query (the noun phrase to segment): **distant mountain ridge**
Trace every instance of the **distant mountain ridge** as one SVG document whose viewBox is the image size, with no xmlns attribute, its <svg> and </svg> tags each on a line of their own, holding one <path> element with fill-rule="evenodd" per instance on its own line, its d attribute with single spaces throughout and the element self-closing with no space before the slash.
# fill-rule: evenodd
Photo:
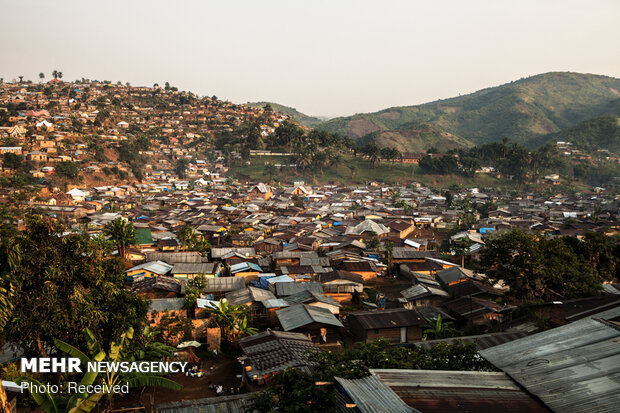
<svg viewBox="0 0 620 413">
<path fill-rule="evenodd" d="M 620 108 L 620 79 L 599 75 L 564 72 L 552 72 L 525 78 L 499 86 L 488 88 L 466 95 L 413 106 L 395 107 L 376 112 L 337 118 L 313 124 L 314 128 L 347 135 L 354 139 L 369 141 L 375 139 L 380 146 L 392 146 L 408 152 L 439 145 L 448 147 L 477 145 L 507 139 L 533 147 L 540 146 L 537 137 L 545 137 L 594 118 L 615 115 Z"/>
</svg>

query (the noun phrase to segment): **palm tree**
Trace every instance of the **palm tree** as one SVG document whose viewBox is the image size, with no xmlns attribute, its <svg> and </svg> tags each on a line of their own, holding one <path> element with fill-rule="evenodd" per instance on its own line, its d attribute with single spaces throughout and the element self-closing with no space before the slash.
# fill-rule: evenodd
<svg viewBox="0 0 620 413">
<path fill-rule="evenodd" d="M 57 75 L 59 79 L 62 79 L 63 75 L 63 73 L 59 71 L 58 73 L 57 71 Z"/>
<path fill-rule="evenodd" d="M 19 83 L 23 83 L 23 77 L 25 76 L 21 75 L 17 77 L 19 77 Z"/>
<path fill-rule="evenodd" d="M 42 72 L 40 72 L 39 75 L 40 82 L 43 81 L 44 77 L 45 79 L 45 74 Z"/>
<path fill-rule="evenodd" d="M 120 217 L 115 219 L 106 225 L 104 232 L 116 245 L 118 249 L 119 255 L 122 259 L 126 259 L 127 248 L 136 242 L 135 231 L 132 223 Z"/>
<path fill-rule="evenodd" d="M 58 71 L 56 70 L 55 69 L 52 73 L 53 78 L 56 79 L 58 78 Z"/>
<path fill-rule="evenodd" d="M 380 150 L 376 144 L 371 142 L 364 147 L 363 150 L 364 153 L 372 163 L 374 165 L 378 162 L 380 153 Z"/>
</svg>

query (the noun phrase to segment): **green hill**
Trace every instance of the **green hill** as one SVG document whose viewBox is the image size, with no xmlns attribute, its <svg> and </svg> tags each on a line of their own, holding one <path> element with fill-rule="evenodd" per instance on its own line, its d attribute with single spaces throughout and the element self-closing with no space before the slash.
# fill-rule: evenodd
<svg viewBox="0 0 620 413">
<path fill-rule="evenodd" d="M 407 124 L 424 123 L 429 124 L 439 130 L 477 144 L 482 144 L 507 138 L 518 143 L 532 142 L 533 138 L 557 132 L 592 118 L 606 115 L 610 108 L 620 105 L 620 79 L 605 76 L 564 72 L 556 72 L 538 75 L 495 87 L 487 88 L 471 94 L 415 106 L 395 107 L 377 112 L 338 118 L 316 125 L 317 129 L 345 134 L 357 140 L 373 132 L 380 139 L 387 139 L 384 131 L 397 131 L 400 136 Z"/>
<path fill-rule="evenodd" d="M 269 104 L 273 110 L 279 112 L 292 118 L 301 124 L 305 126 L 310 128 L 314 127 L 318 124 L 323 122 L 323 120 L 319 118 L 310 116 L 307 115 L 298 111 L 294 108 L 271 102 L 249 102 L 244 105 L 251 107 L 262 108 Z"/>
<path fill-rule="evenodd" d="M 596 149 L 606 149 L 620 155 L 620 117 L 612 116 L 605 117 L 597 118 L 582 122 L 570 128 L 554 133 L 534 138 L 527 144 L 532 147 L 538 147 L 548 143 L 552 143 L 558 141 L 567 141 L 578 147 L 589 150 Z"/>
<path fill-rule="evenodd" d="M 397 149 L 402 152 L 423 152 L 432 147 L 439 148 L 445 150 L 463 147 L 470 147 L 475 145 L 472 142 L 454 135 L 427 123 L 414 122 L 402 126 L 394 130 L 380 131 L 372 132 L 359 139 L 359 144 L 363 145 L 369 142 L 374 141 L 379 147 L 392 147 Z"/>
</svg>

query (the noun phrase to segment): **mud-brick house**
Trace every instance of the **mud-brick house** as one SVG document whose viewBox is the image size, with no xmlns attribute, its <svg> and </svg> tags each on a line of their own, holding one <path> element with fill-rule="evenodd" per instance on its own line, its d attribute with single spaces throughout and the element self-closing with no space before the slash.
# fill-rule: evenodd
<svg viewBox="0 0 620 413">
<path fill-rule="evenodd" d="M 415 229 L 415 225 L 411 222 L 407 222 L 403 220 L 395 220 L 389 222 L 385 224 L 390 230 L 391 233 L 393 233 L 401 239 L 407 238 Z"/>
<path fill-rule="evenodd" d="M 272 190 L 270 186 L 263 183 L 259 183 L 251 188 L 249 192 L 250 197 L 253 198 L 258 198 L 258 197 L 262 198 L 266 200 L 270 199 L 273 195 L 273 194 Z"/>
<path fill-rule="evenodd" d="M 374 262 L 366 261 L 343 261 L 340 267 L 344 270 L 348 272 L 360 275 L 365 282 L 376 279 L 380 272 L 377 266 Z"/>
<path fill-rule="evenodd" d="M 172 270 L 173 266 L 161 261 L 152 261 L 132 267 L 125 271 L 128 280 L 131 281 L 137 278 L 146 277 L 155 277 L 162 276 L 166 275 Z"/>
<path fill-rule="evenodd" d="M 295 266 L 300 265 L 300 261 L 302 257 L 307 258 L 318 258 L 317 252 L 313 251 L 282 251 L 273 253 L 273 257 L 275 264 L 276 269 L 280 269 L 281 266 Z"/>
<path fill-rule="evenodd" d="M 185 298 L 162 298 L 160 299 L 154 299 L 150 301 L 147 317 L 148 324 L 151 329 L 155 329 L 160 323 L 163 317 L 173 317 L 178 316 L 187 318 L 187 311 L 184 307 Z M 172 340 L 175 344 L 180 342 L 182 339 L 182 332 L 176 337 L 172 338 Z"/>
<path fill-rule="evenodd" d="M 319 274 L 318 279 L 322 287 L 325 294 L 340 303 L 351 302 L 354 296 L 361 294 L 363 292 L 364 284 L 364 280 L 360 275 L 341 270 L 320 274 Z"/>
<path fill-rule="evenodd" d="M 182 297 L 182 286 L 180 282 L 170 277 L 143 277 L 135 280 L 132 285 L 132 291 L 137 295 L 143 298 L 148 299 L 177 298 Z"/>
<path fill-rule="evenodd" d="M 199 263 L 175 263 L 171 271 L 171 275 L 175 278 L 180 279 L 192 279 L 199 275 L 202 275 L 208 278 L 220 277 L 223 267 L 220 262 L 213 262 L 211 263 L 205 262 Z"/>
<path fill-rule="evenodd" d="M 249 286 L 239 290 L 228 293 L 226 297 L 230 305 L 243 305 L 248 307 L 248 319 L 254 323 L 260 323 L 275 324 L 277 321 L 275 312 L 279 309 L 288 306 L 287 302 L 281 299 L 277 299 L 271 291 Z"/>
</svg>

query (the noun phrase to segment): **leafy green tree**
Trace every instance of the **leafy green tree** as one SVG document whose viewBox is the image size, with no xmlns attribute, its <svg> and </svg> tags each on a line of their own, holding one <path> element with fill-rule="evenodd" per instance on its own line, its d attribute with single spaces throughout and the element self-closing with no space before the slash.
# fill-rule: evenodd
<svg viewBox="0 0 620 413">
<path fill-rule="evenodd" d="M 297 369 L 288 369 L 275 376 L 274 380 L 268 389 L 255 396 L 244 412 L 251 413 L 256 411 L 263 412 L 284 412 L 282 413 L 323 412 L 328 413 L 336 411 L 334 400 L 334 390 L 333 386 L 317 386 L 315 376 L 303 372 Z"/>
<path fill-rule="evenodd" d="M 297 146 L 303 141 L 305 133 L 303 129 L 293 122 L 289 121 L 285 121 L 277 128 L 273 138 L 274 145 L 281 146 L 291 149 L 296 146 Z"/>
<path fill-rule="evenodd" d="M 111 257 L 111 248 L 100 239 L 91 239 L 88 235 L 73 233 L 66 235 L 63 226 L 38 216 L 30 216 L 27 221 L 26 231 L 10 239 L 11 250 L 9 254 L 1 254 L 2 286 L 10 286 L 9 292 L 0 289 L 0 302 L 7 302 L 2 306 L 9 311 L 7 320 L 0 334 L 0 341 L 10 342 L 23 349 L 27 355 L 38 354 L 45 357 L 55 338 L 78 346 L 83 329 L 88 328 L 104 343 L 109 343 L 129 327 L 139 327 L 144 323 L 148 306 L 147 302 L 131 294 L 124 286 L 125 279 L 122 262 Z"/>
<path fill-rule="evenodd" d="M 431 174 L 439 174 L 441 175 L 457 173 L 458 171 L 458 162 L 454 156 L 448 155 L 438 157 L 434 157 L 430 155 L 426 155 L 420 160 L 419 165 L 421 169 L 424 173 Z"/>
<path fill-rule="evenodd" d="M 123 259 L 125 259 L 127 255 L 127 249 L 136 242 L 135 230 L 133 224 L 125 219 L 118 217 L 107 224 L 104 230 L 105 235 L 109 237 L 114 242 L 118 249 L 119 256 Z"/>
<path fill-rule="evenodd" d="M 189 164 L 189 160 L 186 158 L 181 158 L 176 161 L 174 169 L 179 178 L 184 179 L 186 176 L 186 171 Z"/>
<path fill-rule="evenodd" d="M 491 371 L 495 369 L 477 354 L 477 346 L 472 343 L 464 343 L 458 340 L 450 344 L 444 343 L 438 343 L 429 348 L 419 346 L 403 347 L 394 347 L 384 338 L 371 343 L 357 343 L 353 348 L 340 352 L 319 351 L 310 355 L 311 359 L 317 362 L 319 367 L 315 370 L 322 380 L 332 380 L 334 376 L 352 379 L 363 377 L 369 374 L 368 369 L 386 369 L 390 368 L 405 369 L 453 370 L 466 371 Z"/>
<path fill-rule="evenodd" d="M 451 252 L 455 255 L 461 258 L 461 267 L 464 267 L 465 261 L 466 256 L 470 255 L 470 249 L 473 243 L 468 237 L 464 237 L 455 241 L 451 247 Z"/>
<path fill-rule="evenodd" d="M 197 231 L 190 225 L 186 225 L 180 229 L 176 234 L 182 245 L 184 249 L 186 249 L 192 246 L 195 240 L 198 235 Z"/>
<path fill-rule="evenodd" d="M 55 168 L 56 173 L 60 176 L 65 177 L 70 179 L 74 179 L 78 176 L 79 170 L 79 166 L 77 163 L 70 161 L 64 161 L 57 164 Z"/>
<path fill-rule="evenodd" d="M 183 315 L 177 313 L 172 315 L 168 310 L 165 310 L 156 327 L 154 330 L 160 337 L 164 344 L 171 346 L 177 344 L 179 340 L 191 337 L 192 321 Z"/>
<path fill-rule="evenodd" d="M 374 232 L 371 233 L 371 238 L 365 241 L 366 247 L 371 250 L 377 250 L 380 246 L 381 242 L 379 236 Z"/>
<path fill-rule="evenodd" d="M 22 163 L 22 157 L 19 155 L 12 153 L 8 152 L 3 155 L 3 165 L 8 168 L 16 170 L 21 168 Z"/>
<path fill-rule="evenodd" d="M 583 244 L 569 237 L 553 238 L 539 234 L 528 234 L 519 230 L 515 230 L 490 237 L 481 253 L 481 265 L 491 280 L 503 280 L 510 288 L 510 295 L 519 300 L 531 302 L 598 295 L 603 282 L 612 279 L 616 274 L 618 266 L 617 251 L 608 239 L 600 235 L 588 235 Z"/>
<path fill-rule="evenodd" d="M 197 276 L 187 281 L 185 293 L 184 307 L 193 313 L 196 307 L 197 301 L 201 294 L 208 285 L 208 280 L 204 274 L 198 274 Z"/>
</svg>

